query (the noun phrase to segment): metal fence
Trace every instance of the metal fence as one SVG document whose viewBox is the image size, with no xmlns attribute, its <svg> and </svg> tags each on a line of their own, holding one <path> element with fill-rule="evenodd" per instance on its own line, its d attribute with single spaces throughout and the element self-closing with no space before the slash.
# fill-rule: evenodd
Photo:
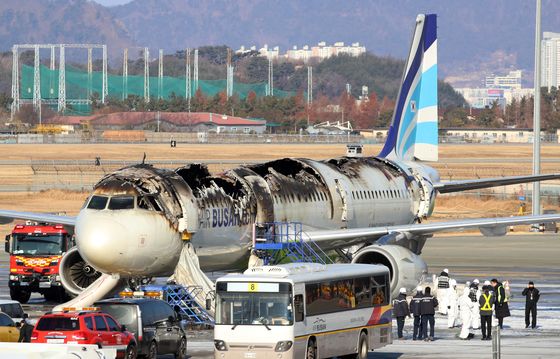
<svg viewBox="0 0 560 359">
<path fill-rule="evenodd" d="M 314 135 L 304 134 L 259 134 L 174 132 L 130 131 L 110 131 L 114 132 L 120 132 L 121 136 L 106 136 L 104 131 L 96 131 L 89 136 L 81 133 L 59 134 L 20 134 L 16 135 L 6 134 L 0 134 L 0 143 L 9 144 L 69 144 L 92 143 L 169 143 L 172 139 L 179 143 L 208 143 L 212 144 L 229 143 L 285 143 L 289 144 L 296 143 L 359 143 L 366 144 L 385 143 L 386 137 L 370 137 L 354 134 L 318 134 Z M 458 144 L 519 144 L 530 143 L 530 141 L 520 142 L 512 142 L 499 138 L 474 139 L 461 136 L 439 136 L 439 143 Z M 541 140 L 546 143 L 558 143 L 558 136 L 554 134 L 546 134 Z"/>
<path fill-rule="evenodd" d="M 78 133 L 66 134 L 34 134 L 0 135 L 0 143 L 7 144 L 72 144 L 95 143 L 170 143 L 172 140 L 181 143 L 235 144 L 244 143 L 248 144 L 255 143 L 283 143 L 287 144 L 302 143 L 315 143 L 319 144 L 338 143 L 377 143 L 375 139 L 367 139 L 359 135 L 320 135 L 286 134 L 231 134 L 203 133 L 203 134 L 184 132 L 153 132 L 145 131 L 138 137 L 138 130 L 133 134 L 127 135 L 126 131 L 122 131 L 122 136 L 105 137 L 102 132 L 97 132 L 90 136 L 84 136 Z"/>
</svg>

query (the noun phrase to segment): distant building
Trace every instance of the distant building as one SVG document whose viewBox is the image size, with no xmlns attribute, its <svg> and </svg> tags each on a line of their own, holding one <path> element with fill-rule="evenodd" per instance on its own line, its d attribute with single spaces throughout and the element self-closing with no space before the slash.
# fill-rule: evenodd
<svg viewBox="0 0 560 359">
<path fill-rule="evenodd" d="M 274 48 L 269 48 L 267 44 L 266 44 L 261 48 L 259 50 L 259 55 L 268 58 L 266 59 L 270 59 L 274 60 L 278 59 L 280 55 L 278 46 L 272 47 Z"/>
<path fill-rule="evenodd" d="M 442 143 L 533 143 L 533 130 L 525 128 L 440 128 L 439 133 L 439 142 Z M 369 130 L 360 130 L 360 134 L 367 139 L 374 139 L 378 142 L 385 142 L 388 130 L 384 128 L 378 128 Z M 552 138 L 543 131 L 541 131 L 541 138 L 551 140 Z M 556 132 L 560 136 L 560 129 Z"/>
<path fill-rule="evenodd" d="M 204 112 L 199 113 L 177 112 L 160 112 L 158 121 L 158 116 L 156 112 L 120 112 L 108 114 L 85 116 L 56 116 L 45 121 L 46 123 L 71 125 L 78 126 L 84 123 L 88 123 L 97 130 L 154 130 L 159 122 L 159 127 L 162 132 L 204 132 L 227 133 L 243 133 L 245 134 L 256 133 L 260 134 L 266 132 L 266 121 L 250 119 Z"/>
<path fill-rule="evenodd" d="M 445 142 L 446 138 L 454 139 L 454 142 L 481 143 L 533 143 L 533 130 L 525 128 L 446 128 L 442 128 L 440 131 L 441 142 Z M 545 132 L 541 130 L 541 138 L 545 138 Z"/>
<path fill-rule="evenodd" d="M 491 107 L 495 101 L 504 109 L 514 99 L 519 100 L 523 97 L 532 96 L 535 91 L 531 88 L 522 88 L 522 70 L 514 70 L 503 76 L 497 75 L 490 75 L 485 77 L 485 88 L 458 88 L 455 90 L 461 94 L 472 108 L 480 108 Z"/>
<path fill-rule="evenodd" d="M 541 86 L 546 87 L 549 89 L 554 86 L 558 88 L 560 81 L 560 33 L 544 32 L 541 47 Z"/>
<path fill-rule="evenodd" d="M 517 102 L 518 101 L 525 97 L 533 96 L 534 92 L 534 88 L 505 89 L 489 88 L 459 88 L 454 89 L 461 94 L 472 108 L 482 108 L 491 107 L 496 100 L 502 108 L 511 103 L 514 98 Z"/>
<path fill-rule="evenodd" d="M 280 54 L 278 45 L 270 49 L 267 44 L 258 50 L 260 56 L 266 57 L 270 59 L 276 59 L 283 58 L 290 61 L 300 61 L 307 62 L 312 58 L 322 60 L 335 56 L 344 54 L 356 57 L 366 53 L 366 48 L 358 42 L 349 45 L 345 45 L 344 42 L 337 42 L 332 45 L 328 45 L 323 41 L 312 47 L 306 45 L 300 48 L 294 46 L 284 54 Z M 242 46 L 235 52 L 238 54 L 244 54 L 253 51 L 257 51 L 255 45 L 248 48 Z"/>
<path fill-rule="evenodd" d="M 485 83 L 485 88 L 494 88 L 517 89 L 521 89 L 522 70 L 513 70 L 515 71 L 510 71 L 508 75 L 502 76 L 498 76 L 494 75 L 486 76 Z"/>
<path fill-rule="evenodd" d="M 295 45 L 292 49 L 287 51 L 285 57 L 289 60 L 296 61 L 300 61 L 307 62 L 312 56 L 312 51 L 308 48 L 310 47 L 306 45 L 299 49 Z"/>
</svg>

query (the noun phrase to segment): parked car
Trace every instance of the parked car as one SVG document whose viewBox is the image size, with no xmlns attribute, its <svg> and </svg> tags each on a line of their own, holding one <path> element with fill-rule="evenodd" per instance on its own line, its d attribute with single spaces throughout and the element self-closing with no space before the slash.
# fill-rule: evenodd
<svg viewBox="0 0 560 359">
<path fill-rule="evenodd" d="M 40 318 L 34 328 L 31 339 L 31 343 L 75 344 L 92 344 L 109 348 L 113 347 L 117 349 L 118 357 L 124 357 L 128 359 L 134 359 L 137 355 L 137 344 L 133 334 L 120 325 L 112 316 L 102 312 L 95 308 L 80 310 L 66 310 L 62 312 L 48 313 Z"/>
<path fill-rule="evenodd" d="M 102 311 L 109 314 L 122 323 L 134 334 L 138 345 L 138 355 L 144 355 L 150 359 L 155 359 L 158 355 L 165 354 L 173 354 L 177 359 L 186 357 L 187 343 L 186 335 L 180 324 L 180 320 L 171 306 L 164 301 L 158 299 L 144 298 L 114 298 L 102 300 L 94 304 L 95 306 L 100 307 Z"/>
<path fill-rule="evenodd" d="M 7 314 L 7 315 L 15 321 L 20 321 L 23 319 L 24 313 L 23 309 L 21 305 L 18 301 L 12 300 L 0 300 L 0 312 Z"/>
<path fill-rule="evenodd" d="M 0 342 L 18 342 L 19 336 L 19 330 L 15 326 L 15 322 L 8 315 L 4 313 L 0 313 Z"/>
</svg>

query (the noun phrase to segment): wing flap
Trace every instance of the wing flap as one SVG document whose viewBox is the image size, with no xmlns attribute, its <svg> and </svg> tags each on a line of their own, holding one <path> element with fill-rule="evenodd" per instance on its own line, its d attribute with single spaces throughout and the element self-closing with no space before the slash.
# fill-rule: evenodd
<svg viewBox="0 0 560 359">
<path fill-rule="evenodd" d="M 443 194 L 463 191 L 475 189 L 489 188 L 493 187 L 518 184 L 532 182 L 560 179 L 560 174 L 547 174 L 543 175 L 515 176 L 508 177 L 494 178 L 472 180 L 467 180 L 444 182 L 434 184 L 434 189 Z"/>
<path fill-rule="evenodd" d="M 385 235 L 398 232 L 403 233 L 408 233 L 415 236 L 424 236 L 439 232 L 449 232 L 462 231 L 470 229 L 480 229 L 485 234 L 489 234 L 496 235 L 502 232 L 507 226 L 522 225 L 541 223 L 560 222 L 560 214 L 554 214 L 550 215 L 528 216 L 471 219 L 456 221 L 451 221 L 379 227 L 349 229 L 333 230 L 311 231 L 305 232 L 304 238 L 315 242 L 322 248 L 328 249 L 348 247 L 353 245 L 362 243 L 373 242 Z"/>
<path fill-rule="evenodd" d="M 18 219 L 27 220 L 50 223 L 67 225 L 74 226 L 76 221 L 76 217 L 68 216 L 63 216 L 45 213 L 24 212 L 8 210 L 0 210 L 0 223 L 9 223 L 13 220 Z"/>
</svg>

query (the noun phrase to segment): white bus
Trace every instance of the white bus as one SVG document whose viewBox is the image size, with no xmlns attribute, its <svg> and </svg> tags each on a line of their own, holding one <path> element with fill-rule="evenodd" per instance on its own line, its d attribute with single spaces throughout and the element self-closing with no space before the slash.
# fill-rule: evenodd
<svg viewBox="0 0 560 359">
<path fill-rule="evenodd" d="M 361 264 L 339 264 L 294 263 L 285 265 L 254 267 L 241 274 L 232 274 L 219 278 L 216 283 L 216 310 L 214 336 L 215 358 L 305 358 L 312 359 L 354 354 L 356 358 L 366 358 L 369 351 L 392 343 L 389 270 L 384 266 Z"/>
</svg>

